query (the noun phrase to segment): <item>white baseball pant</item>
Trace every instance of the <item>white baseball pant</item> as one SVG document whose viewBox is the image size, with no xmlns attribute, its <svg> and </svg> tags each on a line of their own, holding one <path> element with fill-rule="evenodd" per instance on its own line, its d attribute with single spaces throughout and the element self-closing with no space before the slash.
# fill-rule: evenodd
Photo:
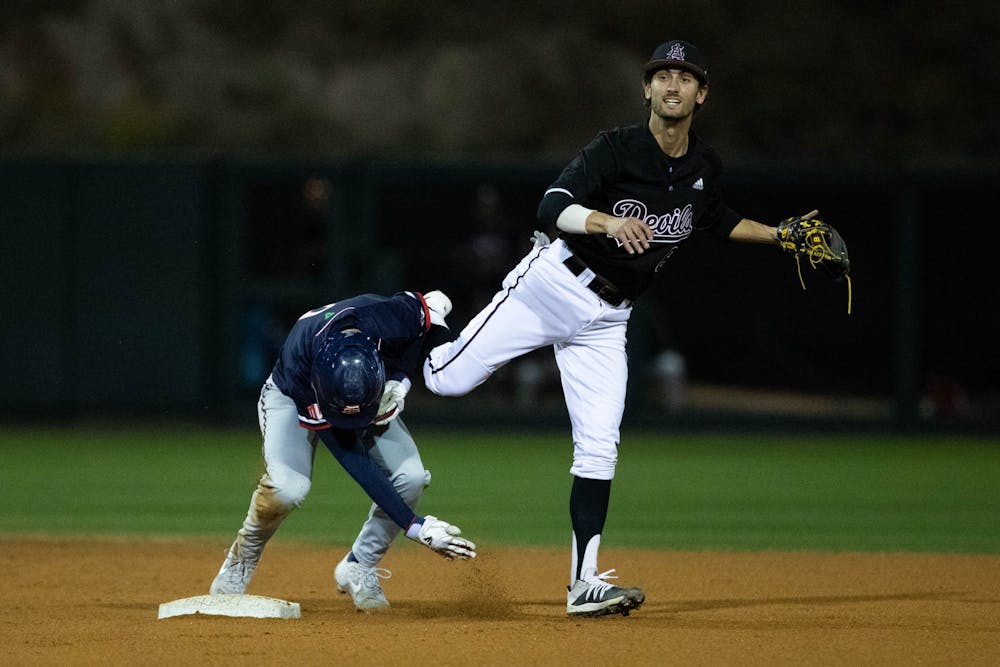
<svg viewBox="0 0 1000 667">
<path fill-rule="evenodd" d="M 611 306 L 586 287 L 593 274 L 589 269 L 575 277 L 562 263 L 572 253 L 560 238 L 548 245 L 533 248 L 506 277 L 490 304 L 474 317 L 454 341 L 434 348 L 424 366 L 425 384 L 435 395 L 462 396 L 486 381 L 492 373 L 517 357 L 544 346 L 553 346 L 572 429 L 574 450 L 571 474 L 578 477 L 611 480 L 614 476 L 627 381 L 626 331 L 632 303 Z"/>
<path fill-rule="evenodd" d="M 258 417 L 263 440 L 262 446 L 265 470 L 252 497 L 247 515 L 234 546 L 240 558 L 254 562 L 258 561 L 264 546 L 290 512 L 301 505 L 309 492 L 316 445 L 319 440 L 317 434 L 300 426 L 294 402 L 277 388 L 269 377 L 263 386 L 258 404 Z M 386 471 L 396 489 L 407 504 L 415 511 L 425 487 L 430 483 L 430 472 L 425 469 L 414 441 L 401 419 L 391 421 L 385 433 L 375 437 L 375 444 L 369 452 L 378 465 Z M 363 566 L 372 567 L 378 564 L 401 529 L 374 503 L 352 547 L 353 554 Z"/>
</svg>

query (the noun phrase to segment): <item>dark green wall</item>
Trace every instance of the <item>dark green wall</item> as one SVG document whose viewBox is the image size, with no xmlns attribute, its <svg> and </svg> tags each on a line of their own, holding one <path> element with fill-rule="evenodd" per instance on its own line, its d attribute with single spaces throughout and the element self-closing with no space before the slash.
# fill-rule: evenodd
<svg viewBox="0 0 1000 667">
<path fill-rule="evenodd" d="M 2 401 L 9 408 L 76 413 L 114 409 L 147 410 L 165 405 L 187 410 L 204 402 L 208 322 L 209 221 L 206 216 L 204 170 L 200 165 L 127 162 L 94 164 L 5 164 L 0 167 L 0 196 L 3 231 L 3 364 L 9 381 L 4 383 Z"/>
</svg>

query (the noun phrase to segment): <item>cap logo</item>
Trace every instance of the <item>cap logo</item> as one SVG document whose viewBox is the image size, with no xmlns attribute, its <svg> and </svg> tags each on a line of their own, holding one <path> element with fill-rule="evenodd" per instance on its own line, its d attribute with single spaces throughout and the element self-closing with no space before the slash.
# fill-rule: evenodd
<svg viewBox="0 0 1000 667">
<path fill-rule="evenodd" d="M 676 43 L 671 46 L 671 48 L 665 58 L 669 60 L 686 61 L 686 54 L 683 45 Z"/>
<path fill-rule="evenodd" d="M 342 414 L 349 415 L 357 414 L 361 411 L 359 405 L 346 405 L 341 411 Z"/>
</svg>

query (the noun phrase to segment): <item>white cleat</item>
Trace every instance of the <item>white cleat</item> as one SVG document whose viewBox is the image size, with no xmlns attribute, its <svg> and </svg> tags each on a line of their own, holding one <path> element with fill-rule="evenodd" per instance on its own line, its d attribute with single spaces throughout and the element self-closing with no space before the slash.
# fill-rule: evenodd
<svg viewBox="0 0 1000 667">
<path fill-rule="evenodd" d="M 238 560 L 230 549 L 218 573 L 212 583 L 210 589 L 210 594 L 244 594 L 258 563 Z"/>
<path fill-rule="evenodd" d="M 357 609 L 363 612 L 374 612 L 388 609 L 390 605 L 378 580 L 391 578 L 391 573 L 388 569 L 374 567 L 368 568 L 356 562 L 349 562 L 346 556 L 336 566 L 334 575 L 339 593 L 350 593 Z"/>
</svg>

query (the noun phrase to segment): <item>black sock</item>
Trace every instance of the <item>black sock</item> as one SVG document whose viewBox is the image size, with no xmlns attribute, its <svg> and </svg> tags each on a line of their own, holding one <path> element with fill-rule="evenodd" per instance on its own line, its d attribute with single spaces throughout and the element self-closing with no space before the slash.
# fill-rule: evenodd
<svg viewBox="0 0 1000 667">
<path fill-rule="evenodd" d="M 602 533 L 609 506 L 611 480 L 599 480 L 574 477 L 570 499 L 570 516 L 577 547 L 578 559 L 576 566 L 575 579 L 581 578 L 583 557 L 587 546 L 593 537 Z"/>
</svg>

